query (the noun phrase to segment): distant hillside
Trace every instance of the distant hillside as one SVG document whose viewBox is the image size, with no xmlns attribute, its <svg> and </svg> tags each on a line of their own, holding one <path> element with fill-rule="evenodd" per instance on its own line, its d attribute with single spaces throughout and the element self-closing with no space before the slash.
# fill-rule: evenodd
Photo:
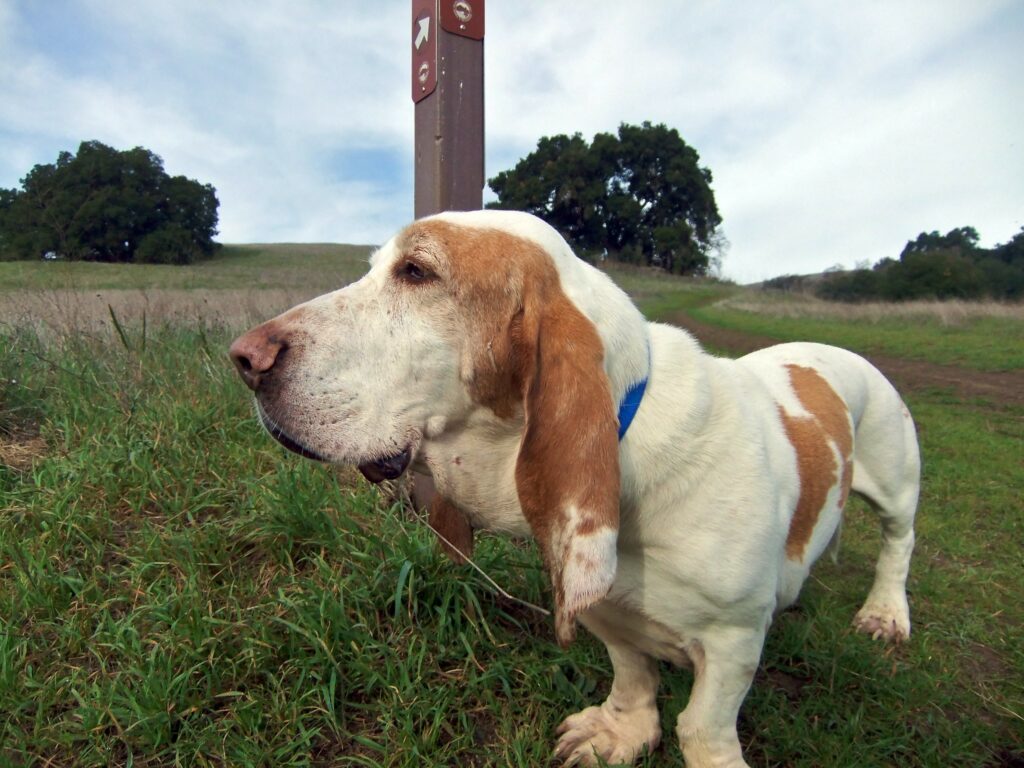
<svg viewBox="0 0 1024 768">
<path fill-rule="evenodd" d="M 814 293 L 819 286 L 832 275 L 845 274 L 846 270 L 828 270 L 830 271 L 806 274 L 785 274 L 756 283 L 748 284 L 744 287 L 755 289 L 769 289 L 796 292 Z"/>
<path fill-rule="evenodd" d="M 812 292 L 820 298 L 843 301 L 897 301 L 940 299 L 1017 301 L 1024 298 L 1024 228 L 1009 241 L 991 248 L 980 247 L 978 231 L 971 227 L 960 227 L 943 235 L 937 232 L 923 232 L 905 245 L 898 258 L 882 258 L 870 268 L 863 267 L 852 270 L 832 270 L 816 275 L 785 275 L 763 282 L 762 287 L 788 291 Z"/>
<path fill-rule="evenodd" d="M 0 262 L 0 290 L 92 289 L 256 289 L 267 288 L 328 290 L 357 279 L 368 270 L 367 259 L 376 247 L 371 245 L 282 243 L 278 244 L 225 244 L 212 258 L 190 265 L 130 264 L 54 261 L 30 261 Z"/>
</svg>

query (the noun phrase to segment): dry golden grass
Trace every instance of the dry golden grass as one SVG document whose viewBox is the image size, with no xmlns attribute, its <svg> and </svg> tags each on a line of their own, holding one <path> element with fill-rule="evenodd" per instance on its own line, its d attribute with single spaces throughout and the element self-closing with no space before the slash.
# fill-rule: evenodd
<svg viewBox="0 0 1024 768">
<path fill-rule="evenodd" d="M 317 289 L 279 288 L 209 290 L 201 289 L 113 289 L 78 291 L 70 289 L 30 290 L 0 292 L 0 330 L 21 330 L 35 332 L 46 338 L 61 338 L 76 334 L 104 337 L 117 332 L 111 317 L 111 311 L 122 326 L 137 329 L 145 322 L 148 326 L 169 325 L 180 327 L 214 327 L 240 330 L 261 322 L 294 305 L 318 294 Z"/>
<path fill-rule="evenodd" d="M 108 338 L 117 333 L 112 313 L 122 327 L 136 332 L 144 323 L 150 328 L 173 326 L 179 328 L 224 328 L 230 331 L 242 330 L 273 316 L 295 304 L 350 283 L 366 273 L 371 246 L 332 244 L 264 244 L 224 247 L 214 259 L 187 266 L 69 262 L 0 262 L 0 333 L 14 331 L 35 332 L 52 339 L 80 334 Z"/>
<path fill-rule="evenodd" d="M 0 465 L 17 470 L 28 470 L 36 460 L 46 456 L 49 452 L 46 440 L 39 436 L 15 435 L 7 436 L 0 432 Z"/>
<path fill-rule="evenodd" d="M 1024 321 L 1024 304 L 992 301 L 916 301 L 897 303 L 870 302 L 860 303 L 829 302 L 808 295 L 776 293 L 761 291 L 745 291 L 733 295 L 717 303 L 718 307 L 772 317 L 798 319 L 846 320 L 872 323 L 899 319 L 935 321 L 945 327 L 956 327 L 975 320 L 994 318 Z"/>
</svg>

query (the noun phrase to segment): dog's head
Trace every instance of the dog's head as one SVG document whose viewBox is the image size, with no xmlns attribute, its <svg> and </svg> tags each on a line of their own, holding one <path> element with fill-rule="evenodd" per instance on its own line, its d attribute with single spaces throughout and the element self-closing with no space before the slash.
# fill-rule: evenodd
<svg viewBox="0 0 1024 768">
<path fill-rule="evenodd" d="M 606 277 L 576 259 L 560 236 L 536 218 L 509 212 L 447 214 L 419 221 L 400 232 L 371 258 L 371 269 L 360 281 L 296 307 L 246 333 L 232 344 L 231 355 L 242 377 L 255 394 L 259 414 L 268 431 L 285 446 L 311 459 L 357 465 L 372 482 L 399 476 L 429 440 L 462 428 L 481 408 L 522 427 L 522 436 L 514 474 L 521 510 L 544 551 L 556 594 L 556 629 L 561 643 L 572 639 L 575 615 L 606 594 L 614 575 L 619 496 L 617 401 L 646 366 L 646 332 L 639 314 Z M 608 346 L 631 350 L 622 364 L 606 371 Z M 616 312 L 631 322 L 608 322 Z"/>
</svg>

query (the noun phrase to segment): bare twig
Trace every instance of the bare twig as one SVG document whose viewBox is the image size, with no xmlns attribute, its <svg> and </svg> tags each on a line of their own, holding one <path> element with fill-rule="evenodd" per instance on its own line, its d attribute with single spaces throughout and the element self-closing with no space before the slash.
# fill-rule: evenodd
<svg viewBox="0 0 1024 768">
<path fill-rule="evenodd" d="M 502 597 L 546 616 L 552 615 L 549 610 L 525 600 L 514 596 L 503 588 L 466 554 L 457 547 L 431 524 L 427 518 L 418 511 L 410 504 L 414 516 L 430 530 L 443 542 L 453 550 L 459 553 L 467 563 L 483 577 Z"/>
</svg>

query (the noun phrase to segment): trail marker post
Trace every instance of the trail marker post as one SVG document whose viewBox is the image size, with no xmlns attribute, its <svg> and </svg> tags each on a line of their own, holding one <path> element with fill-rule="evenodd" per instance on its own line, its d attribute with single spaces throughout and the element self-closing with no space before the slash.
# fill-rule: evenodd
<svg viewBox="0 0 1024 768">
<path fill-rule="evenodd" d="M 484 182 L 484 65 L 483 60 L 484 0 L 412 0 L 412 48 L 411 87 L 415 110 L 415 168 L 414 216 L 418 218 L 448 210 L 473 210 L 481 208 Z M 420 509 L 428 507 L 435 494 L 434 483 L 428 475 L 412 474 L 412 501 Z"/>
<path fill-rule="evenodd" d="M 484 67 L 483 62 L 484 0 L 412 0 L 412 97 L 415 104 L 415 184 L 414 213 L 416 218 L 447 210 L 472 210 L 481 208 L 484 182 Z"/>
</svg>

